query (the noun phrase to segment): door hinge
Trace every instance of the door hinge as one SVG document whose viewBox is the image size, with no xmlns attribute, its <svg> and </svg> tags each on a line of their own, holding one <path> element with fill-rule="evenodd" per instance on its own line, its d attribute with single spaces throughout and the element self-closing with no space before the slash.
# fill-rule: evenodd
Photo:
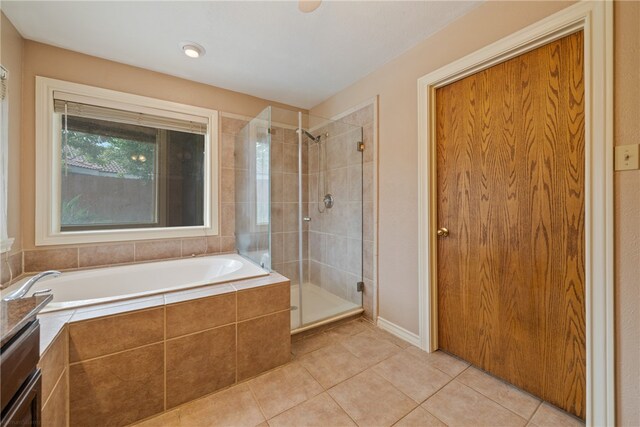
<svg viewBox="0 0 640 427">
<path fill-rule="evenodd" d="M 363 142 L 359 141 L 358 143 L 357 141 L 357 151 L 362 152 L 364 151 L 365 146 Z"/>
<path fill-rule="evenodd" d="M 357 282 L 357 291 L 359 292 L 363 292 L 364 290 L 364 282 L 360 281 L 361 282 Z"/>
</svg>

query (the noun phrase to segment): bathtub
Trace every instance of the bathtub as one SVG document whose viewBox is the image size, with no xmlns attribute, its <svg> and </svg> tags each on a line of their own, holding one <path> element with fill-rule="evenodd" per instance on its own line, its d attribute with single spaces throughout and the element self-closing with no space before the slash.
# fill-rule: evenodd
<svg viewBox="0 0 640 427">
<path fill-rule="evenodd" d="M 57 278 L 46 277 L 37 282 L 31 289 L 28 295 L 51 288 L 53 299 L 42 312 L 54 311 L 119 301 L 220 283 L 235 281 L 264 276 L 270 273 L 239 255 L 230 254 L 165 261 L 65 272 Z M 26 277 L 2 293 L 10 292 L 23 284 L 30 277 Z"/>
</svg>

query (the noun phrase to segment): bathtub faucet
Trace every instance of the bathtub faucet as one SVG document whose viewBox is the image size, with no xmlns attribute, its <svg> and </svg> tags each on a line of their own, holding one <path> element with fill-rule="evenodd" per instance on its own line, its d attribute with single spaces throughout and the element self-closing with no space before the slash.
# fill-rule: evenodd
<svg viewBox="0 0 640 427">
<path fill-rule="evenodd" d="M 42 272 L 34 276 L 24 283 L 21 287 L 5 296 L 3 299 L 5 301 L 11 301 L 23 298 L 28 292 L 33 285 L 41 279 L 47 276 L 52 276 L 57 277 L 63 273 L 55 270 L 50 270 L 48 271 Z"/>
</svg>

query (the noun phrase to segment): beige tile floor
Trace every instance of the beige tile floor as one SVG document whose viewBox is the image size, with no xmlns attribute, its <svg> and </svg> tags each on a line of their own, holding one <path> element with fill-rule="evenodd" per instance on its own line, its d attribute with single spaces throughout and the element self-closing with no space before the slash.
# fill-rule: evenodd
<svg viewBox="0 0 640 427">
<path fill-rule="evenodd" d="M 429 354 L 359 319 L 292 342 L 292 362 L 253 379 L 187 404 L 141 423 L 137 427 L 169 426 L 174 427 L 239 426 L 392 426 L 577 426 L 584 425 L 581 421 L 518 389 L 484 373 L 465 362 L 442 352 Z"/>
</svg>

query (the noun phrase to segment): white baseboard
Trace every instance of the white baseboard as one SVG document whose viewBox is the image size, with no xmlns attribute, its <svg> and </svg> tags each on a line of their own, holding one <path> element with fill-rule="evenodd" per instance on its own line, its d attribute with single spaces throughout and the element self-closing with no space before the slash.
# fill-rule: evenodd
<svg viewBox="0 0 640 427">
<path fill-rule="evenodd" d="M 399 326 L 380 317 L 377 317 L 377 326 L 382 329 L 403 340 L 419 348 L 420 348 L 420 339 L 419 335 L 413 333 Z"/>
</svg>

